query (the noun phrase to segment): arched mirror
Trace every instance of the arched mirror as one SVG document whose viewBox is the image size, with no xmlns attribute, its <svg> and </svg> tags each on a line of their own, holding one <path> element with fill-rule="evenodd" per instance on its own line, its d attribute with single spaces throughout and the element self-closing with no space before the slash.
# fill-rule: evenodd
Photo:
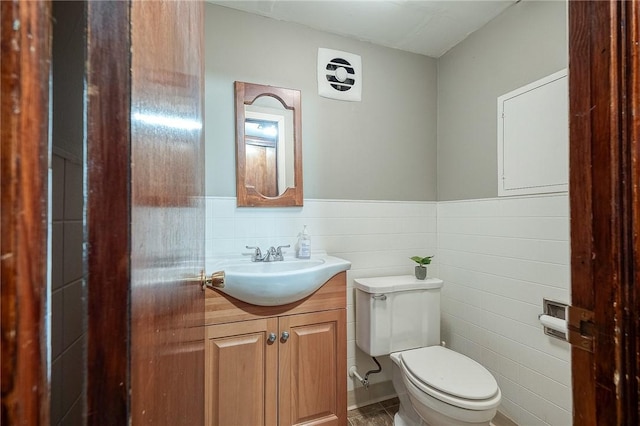
<svg viewBox="0 0 640 426">
<path fill-rule="evenodd" d="M 301 135 L 301 108 L 300 91 L 269 86 L 235 81 L 236 135 L 236 159 L 237 203 L 239 207 L 259 206 L 264 207 L 303 206 Z"/>
</svg>

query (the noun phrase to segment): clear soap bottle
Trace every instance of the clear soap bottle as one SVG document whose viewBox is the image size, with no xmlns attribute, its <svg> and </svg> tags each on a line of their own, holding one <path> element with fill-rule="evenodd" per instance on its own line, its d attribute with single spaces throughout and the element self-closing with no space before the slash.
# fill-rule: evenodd
<svg viewBox="0 0 640 426">
<path fill-rule="evenodd" d="M 311 256 L 311 238 L 308 232 L 306 224 L 303 229 L 303 230 L 298 236 L 298 244 L 297 257 L 303 259 L 309 259 Z"/>
</svg>

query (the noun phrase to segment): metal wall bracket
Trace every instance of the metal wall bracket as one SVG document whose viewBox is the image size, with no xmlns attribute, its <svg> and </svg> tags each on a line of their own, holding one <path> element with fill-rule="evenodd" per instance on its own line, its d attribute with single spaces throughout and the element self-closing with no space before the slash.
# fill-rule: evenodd
<svg viewBox="0 0 640 426">
<path fill-rule="evenodd" d="M 569 317 L 568 321 L 569 343 L 572 345 L 592 353 L 594 348 L 595 326 L 594 319 L 595 317 L 594 312 L 581 308 L 573 306 L 568 306 L 568 311 Z"/>
</svg>

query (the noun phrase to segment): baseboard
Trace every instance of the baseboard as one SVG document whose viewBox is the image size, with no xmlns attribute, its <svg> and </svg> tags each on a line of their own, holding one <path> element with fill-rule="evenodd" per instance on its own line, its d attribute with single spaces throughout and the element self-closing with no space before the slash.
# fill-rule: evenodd
<svg viewBox="0 0 640 426">
<path fill-rule="evenodd" d="M 347 397 L 347 402 L 348 410 L 359 407 L 365 406 L 396 397 L 396 393 L 393 387 L 392 381 L 386 381 L 370 385 L 368 388 L 360 386 L 353 390 L 348 392 Z"/>
</svg>

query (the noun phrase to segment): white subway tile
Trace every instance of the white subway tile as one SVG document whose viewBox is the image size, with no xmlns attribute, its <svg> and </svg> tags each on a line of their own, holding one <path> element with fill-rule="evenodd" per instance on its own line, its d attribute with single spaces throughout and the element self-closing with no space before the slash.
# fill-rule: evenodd
<svg viewBox="0 0 640 426">
<path fill-rule="evenodd" d="M 353 341 L 354 343 L 356 339 L 356 329 L 355 322 L 350 322 L 348 323 L 347 324 L 347 341 L 349 342 Z M 353 309 L 353 305 L 347 308 L 349 309 Z"/>
<path fill-rule="evenodd" d="M 517 382 L 518 380 L 518 374 L 519 364 L 491 350 L 482 347 L 481 358 L 479 361 L 488 368 L 498 373 L 508 379 Z"/>
<path fill-rule="evenodd" d="M 227 239 L 235 237 L 235 222 L 233 218 L 215 218 L 207 221 L 207 226 L 205 229 L 205 234 L 210 227 L 211 229 L 211 237 L 215 239 Z"/>
<path fill-rule="evenodd" d="M 528 411 L 537 415 L 545 422 L 550 425 L 557 426 L 572 425 L 572 419 L 571 412 L 564 409 L 553 403 L 548 401 L 538 394 L 532 392 L 525 388 L 521 388 L 522 398 L 522 406 Z"/>
<path fill-rule="evenodd" d="M 495 294 L 483 293 L 482 307 L 488 311 L 504 317 L 536 327 L 540 325 L 538 318 L 538 315 L 542 312 L 541 307 L 507 298 Z"/>
<path fill-rule="evenodd" d="M 522 364 L 558 382 L 567 386 L 571 386 L 570 346 L 567 344 L 566 353 L 563 359 L 549 355 L 539 350 L 522 345 L 514 345 L 510 354 L 512 359 L 518 360 Z"/>
<path fill-rule="evenodd" d="M 457 201 L 449 202 L 442 202 L 438 203 L 438 217 L 463 217 L 467 218 L 476 217 L 489 217 L 498 216 L 500 211 L 498 199 L 489 199 L 487 200 Z"/>
<path fill-rule="evenodd" d="M 236 205 L 236 198 L 213 198 L 213 214 L 217 217 L 235 217 L 237 208 Z"/>
<path fill-rule="evenodd" d="M 570 387 L 553 380 L 537 372 L 520 365 L 518 371 L 518 383 L 522 386 L 533 392 L 563 409 L 567 411 L 572 410 L 572 396 Z"/>
<path fill-rule="evenodd" d="M 500 198 L 499 201 L 500 216 L 530 216 L 551 217 L 555 216 L 560 217 L 569 217 L 569 200 L 566 194 L 540 197 L 516 198 Z"/>
</svg>

